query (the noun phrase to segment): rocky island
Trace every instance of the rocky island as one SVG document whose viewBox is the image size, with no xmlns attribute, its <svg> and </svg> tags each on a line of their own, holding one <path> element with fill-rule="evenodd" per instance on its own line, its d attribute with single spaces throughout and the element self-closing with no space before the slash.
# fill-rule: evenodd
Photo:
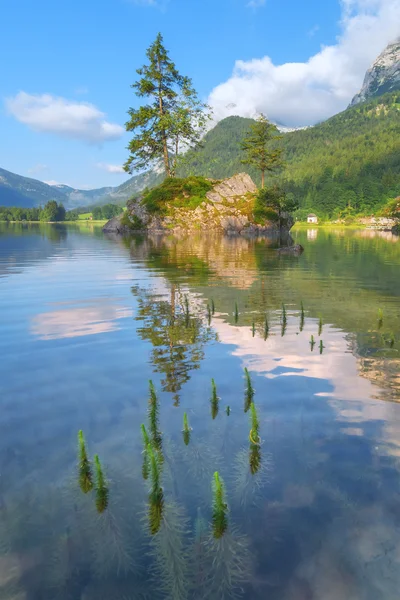
<svg viewBox="0 0 400 600">
<path fill-rule="evenodd" d="M 171 232 L 176 233 L 199 231 L 238 235 L 257 235 L 283 233 L 288 232 L 293 225 L 293 218 L 287 213 L 279 213 L 271 208 L 259 205 L 256 185 L 248 174 L 242 173 L 221 181 L 210 180 L 199 177 L 190 177 L 186 179 L 167 179 L 159 186 L 128 202 L 125 213 L 110 220 L 102 230 L 107 233 L 127 234 L 146 231 L 157 233 Z"/>
</svg>

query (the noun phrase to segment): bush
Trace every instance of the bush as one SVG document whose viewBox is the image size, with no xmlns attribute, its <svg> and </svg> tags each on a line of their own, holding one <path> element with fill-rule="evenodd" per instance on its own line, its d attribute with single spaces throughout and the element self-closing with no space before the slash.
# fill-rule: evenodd
<svg viewBox="0 0 400 600">
<path fill-rule="evenodd" d="M 132 231 L 139 231 L 145 229 L 145 226 L 143 222 L 139 217 L 135 215 L 129 216 L 128 210 L 123 213 L 123 214 L 120 221 L 123 226 L 128 228 Z"/>
<path fill-rule="evenodd" d="M 155 214 L 164 215 L 168 213 L 168 204 L 171 203 L 176 207 L 183 207 L 193 209 L 203 202 L 208 191 L 212 189 L 213 183 L 202 177 L 192 176 L 184 179 L 178 178 L 166 178 L 163 183 L 146 193 L 142 199 L 142 203 L 150 213 Z"/>
</svg>

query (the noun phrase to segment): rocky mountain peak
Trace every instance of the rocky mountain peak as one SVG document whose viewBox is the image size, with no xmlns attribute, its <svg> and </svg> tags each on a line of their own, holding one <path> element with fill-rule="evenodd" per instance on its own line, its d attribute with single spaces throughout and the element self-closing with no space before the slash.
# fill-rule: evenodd
<svg viewBox="0 0 400 600">
<path fill-rule="evenodd" d="M 381 53 L 367 72 L 361 90 L 353 99 L 350 106 L 353 106 L 367 100 L 395 90 L 400 89 L 400 38 L 387 46 L 385 50 Z"/>
</svg>

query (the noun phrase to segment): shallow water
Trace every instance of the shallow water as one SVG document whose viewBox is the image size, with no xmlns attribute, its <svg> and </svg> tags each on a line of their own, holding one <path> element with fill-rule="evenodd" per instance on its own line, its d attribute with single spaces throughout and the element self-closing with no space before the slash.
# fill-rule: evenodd
<svg viewBox="0 0 400 600">
<path fill-rule="evenodd" d="M 0 230 L 1 398 L 0 429 L 0 599 L 5 600 L 96 600 L 237 598 L 282 600 L 397 599 L 400 582 L 400 306 L 400 239 L 386 233 L 315 229 L 293 234 L 306 250 L 301 257 L 277 257 L 273 240 L 252 241 L 239 238 L 106 238 L 99 229 L 49 226 L 3 226 Z M 152 537 L 148 530 L 149 481 L 142 480 L 143 448 L 140 425 L 147 422 L 148 380 L 152 378 L 159 397 L 163 452 L 162 480 L 164 506 L 160 531 Z M 103 514 L 96 513 L 95 492 L 84 495 L 77 485 L 77 431 L 83 429 L 91 458 L 98 452 L 109 484 L 109 506 Z M 261 462 L 258 473 L 250 474 L 250 412 L 245 414 L 245 366 L 251 375 L 260 424 Z M 217 470 L 225 483 L 229 527 L 221 540 L 212 537 L 212 477 Z M 211 417 L 211 378 L 215 379 L 219 401 L 218 415 Z M 185 411 L 191 428 L 189 444 L 185 445 L 182 430 Z M 282 303 L 287 311 L 287 323 L 282 323 Z M 214 302 L 215 312 L 210 316 L 206 307 Z M 304 325 L 299 310 L 304 303 Z"/>
</svg>

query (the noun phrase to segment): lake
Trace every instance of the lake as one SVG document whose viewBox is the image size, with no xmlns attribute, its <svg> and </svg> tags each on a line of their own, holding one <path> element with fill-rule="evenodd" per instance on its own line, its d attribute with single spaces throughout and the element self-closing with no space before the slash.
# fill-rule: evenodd
<svg viewBox="0 0 400 600">
<path fill-rule="evenodd" d="M 400 239 L 389 233 L 320 229 L 296 230 L 292 237 L 306 249 L 300 257 L 277 256 L 274 240 L 213 237 L 135 237 L 123 240 L 106 236 L 96 227 L 2 225 L 0 231 L 1 390 L 0 447 L 0 596 L 2 600 L 264 599 L 275 600 L 399 600 L 400 572 Z M 82 429 L 89 462 L 78 465 L 78 431 Z M 151 444 L 144 444 L 140 425 L 144 424 Z M 98 454 L 104 481 L 92 462 Z M 149 379 L 154 383 L 155 395 L 149 392 Z"/>
</svg>

